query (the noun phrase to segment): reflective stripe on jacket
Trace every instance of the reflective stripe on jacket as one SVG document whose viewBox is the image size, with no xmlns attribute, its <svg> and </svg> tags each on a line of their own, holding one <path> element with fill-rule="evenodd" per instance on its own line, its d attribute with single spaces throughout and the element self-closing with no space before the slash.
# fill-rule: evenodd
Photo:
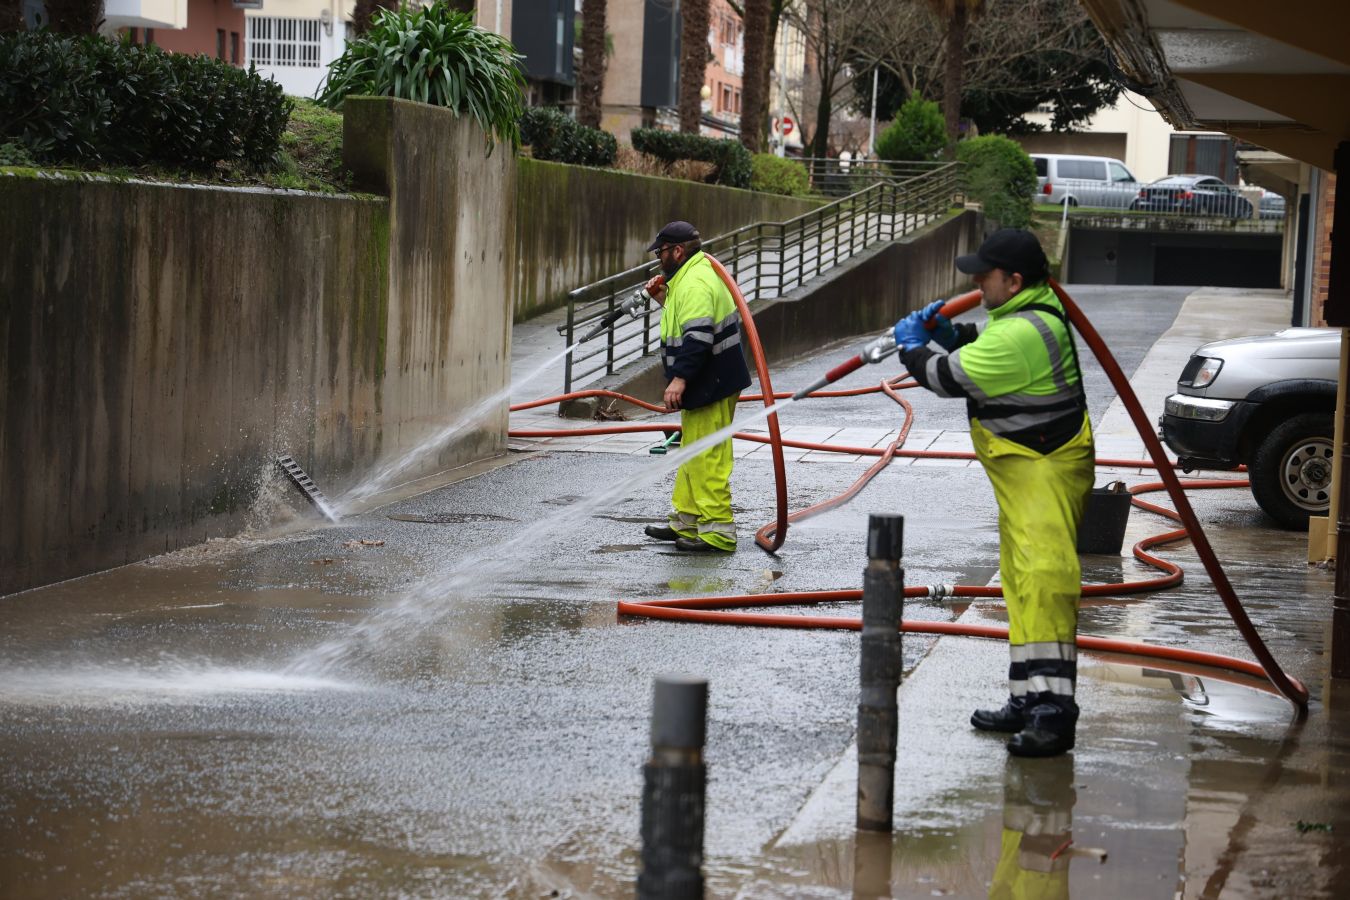
<svg viewBox="0 0 1350 900">
<path fill-rule="evenodd" d="M 945 355 L 923 348 L 901 354 L 906 366 L 917 381 L 942 396 L 965 397 L 968 401 L 968 415 L 994 434 L 1046 453 L 1070 440 L 1078 432 L 1086 405 L 1075 351 L 1061 304 L 1047 283 L 1026 289 L 989 313 L 988 325 L 974 340 Z"/>
<path fill-rule="evenodd" d="M 687 383 L 681 406 L 696 408 L 738 393 L 750 384 L 750 377 L 741 346 L 740 316 L 731 293 L 704 254 L 700 252 L 693 255 L 668 282 L 666 298 L 660 321 L 661 352 L 666 379 L 683 378 Z"/>
</svg>

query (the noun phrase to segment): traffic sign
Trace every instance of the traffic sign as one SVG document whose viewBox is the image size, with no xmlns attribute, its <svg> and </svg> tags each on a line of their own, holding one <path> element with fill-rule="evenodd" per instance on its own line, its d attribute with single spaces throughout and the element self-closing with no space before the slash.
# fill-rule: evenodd
<svg viewBox="0 0 1350 900">
<path fill-rule="evenodd" d="M 790 117 L 784 116 L 782 120 L 782 132 L 785 137 L 791 135 L 795 127 L 795 121 Z"/>
</svg>

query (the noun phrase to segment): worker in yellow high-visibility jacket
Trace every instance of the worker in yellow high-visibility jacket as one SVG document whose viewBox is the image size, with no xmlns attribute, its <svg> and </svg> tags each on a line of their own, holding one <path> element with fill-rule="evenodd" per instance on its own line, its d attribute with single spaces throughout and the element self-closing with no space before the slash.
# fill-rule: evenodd
<svg viewBox="0 0 1350 900">
<path fill-rule="evenodd" d="M 939 300 L 897 322 L 895 336 L 905 367 L 919 383 L 942 396 L 967 398 L 973 446 L 992 484 L 999 509 L 1000 575 L 1009 618 L 1010 698 L 1000 710 L 976 710 L 970 721 L 976 729 L 1012 733 L 1007 750 L 1018 756 L 1055 756 L 1073 748 L 1079 710 L 1075 699 L 1077 615 L 1081 576 L 1075 537 L 1093 484 L 1095 452 L 1076 350 L 1063 307 L 1048 284 L 1047 260 L 1035 236 L 1025 230 L 1003 229 L 990 236 L 976 253 L 957 257 L 957 269 L 974 277 L 990 317 L 982 332 L 970 323 L 955 326 L 939 313 Z M 931 351 L 930 340 L 947 352 Z"/>
<path fill-rule="evenodd" d="M 658 259 L 663 272 L 649 281 L 645 288 L 662 307 L 660 326 L 662 360 L 668 384 L 663 397 L 667 409 L 681 411 L 682 444 L 687 447 L 731 424 L 740 392 L 751 383 L 741 344 L 740 316 L 731 293 L 701 250 L 700 234 L 689 222 L 677 221 L 664 226 L 649 249 Z M 647 536 L 672 541 L 682 551 L 735 551 L 736 531 L 731 505 L 732 442 L 730 435 L 681 465 L 677 471 L 668 526 L 647 526 Z"/>
</svg>

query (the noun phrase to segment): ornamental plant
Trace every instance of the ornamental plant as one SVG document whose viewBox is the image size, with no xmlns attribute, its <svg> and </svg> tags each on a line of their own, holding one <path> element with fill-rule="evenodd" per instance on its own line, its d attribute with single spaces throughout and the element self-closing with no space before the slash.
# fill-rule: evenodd
<svg viewBox="0 0 1350 900">
<path fill-rule="evenodd" d="M 520 122 L 522 142 L 530 146 L 534 159 L 600 167 L 613 166 L 618 150 L 617 141 L 613 134 L 602 130 L 585 126 L 559 110 L 532 106 L 524 112 Z"/>
<path fill-rule="evenodd" d="M 812 194 L 809 174 L 804 164 L 798 161 L 779 157 L 773 154 L 760 153 L 753 156 L 751 186 L 753 190 L 795 197 L 806 197 Z"/>
<path fill-rule="evenodd" d="M 1038 184 L 1034 164 L 1019 144 L 1002 135 L 985 135 L 961 141 L 956 148 L 957 159 L 962 165 L 962 173 L 968 193 L 981 203 L 987 216 L 1005 227 L 1025 228 L 1031 221 L 1032 197 Z"/>
<path fill-rule="evenodd" d="M 901 107 L 892 123 L 877 138 L 876 150 L 880 158 L 893 161 L 927 161 L 936 159 L 945 147 L 947 140 L 943 115 L 938 103 L 925 100 L 914 91 Z"/>
<path fill-rule="evenodd" d="M 522 58 L 508 39 L 474 25 L 471 15 L 452 9 L 444 0 L 437 0 L 432 5 L 380 10 L 369 32 L 349 43 L 343 55 L 332 63 L 316 97 L 322 105 L 338 109 L 348 95 L 390 96 L 444 107 L 459 115 L 470 115 L 488 136 L 489 152 L 495 139 L 518 147 L 520 140 L 519 120 L 523 112 L 524 79 L 518 64 Z"/>
<path fill-rule="evenodd" d="M 638 128 L 631 131 L 632 146 L 638 151 L 649 154 L 669 163 L 684 159 L 713 163 L 715 167 L 708 180 L 713 183 L 742 188 L 750 188 L 753 166 L 750 152 L 738 141 L 713 139 L 690 133 L 670 131 L 654 128 Z"/>
<path fill-rule="evenodd" d="M 112 41 L 97 36 L 65 37 L 44 30 L 0 35 L 0 143 L 20 146 L 38 164 L 161 166 L 174 170 L 205 170 L 221 163 L 263 170 L 273 165 L 292 106 L 279 85 L 256 74 L 204 56 L 165 53 L 157 48 Z"/>
</svg>

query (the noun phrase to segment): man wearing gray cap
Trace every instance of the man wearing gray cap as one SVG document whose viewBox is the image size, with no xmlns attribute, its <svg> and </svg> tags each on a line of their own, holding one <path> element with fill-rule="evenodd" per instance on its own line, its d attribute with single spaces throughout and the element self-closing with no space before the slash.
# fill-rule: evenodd
<svg viewBox="0 0 1350 900">
<path fill-rule="evenodd" d="M 681 411 L 682 443 L 687 446 L 731 424 L 740 392 L 750 384 L 750 375 L 741 349 L 739 313 L 729 290 L 701 250 L 700 234 L 689 222 L 675 221 L 663 227 L 648 250 L 656 255 L 663 273 L 646 282 L 647 291 L 662 307 L 660 326 L 662 360 L 668 384 L 662 396 L 667 409 Z M 729 437 L 682 464 L 677 471 L 668 526 L 648 526 L 644 532 L 654 539 L 672 541 L 682 552 L 735 551 L 736 539 L 729 482 L 733 465 L 732 442 Z"/>
<path fill-rule="evenodd" d="M 975 729 L 1012 734 L 1006 748 L 1016 756 L 1056 756 L 1073 748 L 1079 710 L 1075 699 L 1077 610 L 1081 587 L 1075 536 L 1094 480 L 1094 446 L 1076 349 L 1063 306 L 1048 283 L 1047 260 L 1035 236 L 1025 230 L 1001 229 L 985 240 L 976 253 L 957 257 L 956 269 L 974 277 L 990 319 L 983 332 L 968 324 L 955 326 L 938 312 L 944 301 L 937 301 L 897 322 L 894 333 L 903 363 L 916 381 L 941 396 L 966 398 L 974 449 L 993 487 L 999 509 L 1000 577 L 1009 619 L 1010 697 L 1002 708 L 976 710 L 970 720 Z M 947 352 L 930 350 L 930 340 Z"/>
</svg>

